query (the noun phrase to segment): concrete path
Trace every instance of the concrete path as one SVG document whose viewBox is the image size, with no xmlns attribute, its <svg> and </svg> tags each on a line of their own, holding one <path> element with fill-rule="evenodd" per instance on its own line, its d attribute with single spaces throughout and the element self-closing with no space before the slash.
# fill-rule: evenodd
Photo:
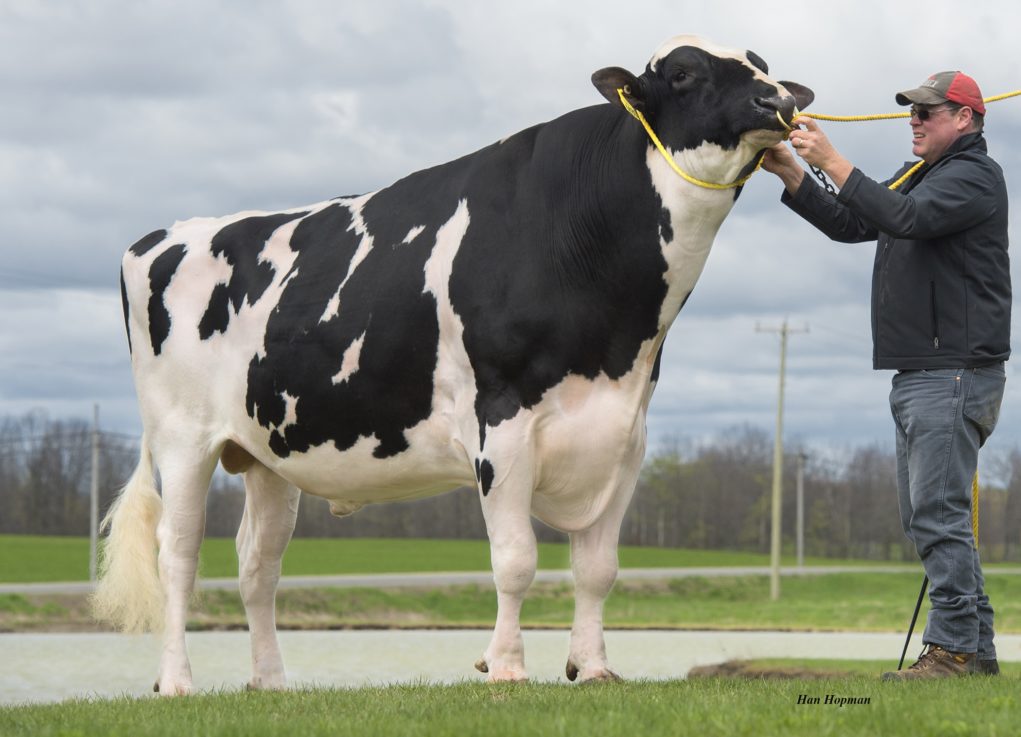
<svg viewBox="0 0 1021 737">
<path fill-rule="evenodd" d="M 323 576 L 286 576 L 281 579 L 280 588 L 351 587 L 385 588 L 424 587 L 428 588 L 461 585 L 492 585 L 492 573 L 488 571 L 472 572 L 398 573 L 329 575 Z M 769 575 L 770 570 L 768 566 L 724 567 L 646 568 L 621 568 L 617 580 L 664 580 L 688 577 L 703 577 Z M 806 575 L 820 575 L 836 573 L 923 573 L 919 565 L 877 565 L 873 566 L 828 566 L 784 567 L 780 570 L 783 576 Z M 90 593 L 94 585 L 89 582 L 50 582 L 46 583 L 14 583 L 0 584 L 0 594 L 65 594 Z M 200 578 L 198 588 L 206 590 L 228 590 L 237 588 L 237 578 Z M 570 570 L 539 570 L 534 579 L 539 582 L 571 582 L 573 578 Z M 1021 574 L 1021 568 L 992 569 L 986 573 L 994 576 L 1002 573 Z"/>
<path fill-rule="evenodd" d="M 286 576 L 281 579 L 279 588 L 355 588 L 430 588 L 473 584 L 487 586 L 492 586 L 492 573 L 488 571 L 473 572 L 397 573 L 330 575 L 320 576 Z M 770 569 L 766 566 L 731 566 L 725 567 L 647 568 L 621 568 L 617 580 L 667 580 L 676 578 L 769 575 Z M 874 565 L 870 566 L 830 566 L 782 567 L 782 576 L 819 575 L 846 573 L 917 573 L 920 581 L 923 573 L 920 565 Z M 66 594 L 89 593 L 94 589 L 91 582 L 53 582 L 49 583 L 16 583 L 0 584 L 0 594 Z M 205 590 L 237 590 L 237 578 L 199 579 L 198 588 Z M 571 582 L 574 578 L 569 570 L 541 570 L 536 573 L 535 582 Z M 985 572 L 987 578 L 1002 575 L 1021 575 L 1021 567 L 988 568 Z"/>
</svg>

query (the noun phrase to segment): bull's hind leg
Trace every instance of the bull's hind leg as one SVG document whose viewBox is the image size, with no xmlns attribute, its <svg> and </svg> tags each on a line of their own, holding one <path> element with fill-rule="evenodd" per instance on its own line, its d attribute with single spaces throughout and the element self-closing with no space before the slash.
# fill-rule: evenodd
<svg viewBox="0 0 1021 737">
<path fill-rule="evenodd" d="M 281 570 L 281 561 L 294 529 L 300 496 L 299 490 L 261 464 L 255 462 L 245 473 L 246 503 L 236 542 L 239 559 L 239 585 L 250 629 L 253 671 L 249 689 L 283 689 L 286 685 L 285 672 L 276 633 L 275 596 Z"/>
<path fill-rule="evenodd" d="M 491 557 L 498 602 L 498 611 L 492 639 L 481 660 L 475 664 L 477 669 L 488 674 L 490 681 L 518 681 L 527 679 L 524 661 L 524 647 L 520 627 L 520 611 L 525 594 L 534 579 L 537 563 L 537 548 L 530 515 L 532 484 L 531 466 L 519 455 L 511 469 L 489 487 L 482 482 L 482 506 L 491 547 Z M 498 466 L 495 474 L 500 474 L 501 470 Z"/>
<path fill-rule="evenodd" d="M 191 693 L 192 677 L 185 641 L 188 602 L 194 586 L 205 523 L 206 498 L 216 459 L 192 450 L 162 449 L 155 456 L 161 479 L 163 510 L 157 529 L 159 573 L 165 599 L 165 624 L 159 676 L 155 688 L 161 695 L 180 695 Z"/>
</svg>

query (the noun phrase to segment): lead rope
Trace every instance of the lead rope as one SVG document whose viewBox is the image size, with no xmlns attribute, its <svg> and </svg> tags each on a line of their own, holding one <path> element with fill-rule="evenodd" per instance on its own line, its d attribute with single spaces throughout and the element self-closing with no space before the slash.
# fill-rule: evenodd
<svg viewBox="0 0 1021 737">
<path fill-rule="evenodd" d="M 837 120 L 844 122 L 852 121 L 875 120 L 910 117 L 910 113 L 902 113 L 867 116 L 846 116 L 842 117 L 821 115 L 805 113 L 799 113 L 805 117 L 810 117 L 814 119 Z M 914 174 L 926 164 L 923 159 L 914 165 L 888 187 L 891 190 L 896 190 Z M 822 170 L 813 165 L 809 164 L 811 171 L 820 181 L 827 193 L 834 196 L 837 194 L 835 189 Z M 794 128 L 784 121 L 778 110 L 776 114 L 781 124 L 786 128 L 788 138 Z M 794 118 L 800 115 L 796 109 Z M 1021 94 L 1019 90 L 1017 94 Z"/>
<path fill-rule="evenodd" d="M 911 112 L 880 114 L 857 116 L 836 116 L 814 113 L 800 113 L 800 115 L 814 119 L 833 122 L 856 122 L 910 118 Z M 919 161 L 903 175 L 890 185 L 889 189 L 896 190 L 924 165 L 925 161 Z M 810 165 L 812 172 L 821 182 L 828 194 L 835 195 L 836 191 L 823 172 L 816 167 Z M 1021 95 L 1021 90 L 1016 90 L 982 99 L 984 103 L 994 102 Z M 793 129 L 777 111 L 777 116 L 783 126 L 787 129 L 788 135 Z"/>
<path fill-rule="evenodd" d="M 701 180 L 685 172 L 676 162 L 660 140 L 642 113 L 631 105 L 624 95 L 630 94 L 630 89 L 626 86 L 616 89 L 619 98 L 625 110 L 640 122 L 652 142 L 671 168 L 687 182 L 703 188 L 717 190 L 725 190 L 743 186 L 762 166 L 762 156 L 751 173 L 731 183 L 723 184 Z M 819 120 L 839 122 L 852 122 L 906 118 L 910 118 L 910 113 L 897 113 L 857 116 L 834 116 L 812 113 L 801 113 L 795 109 L 795 117 L 801 115 Z M 919 161 L 901 177 L 889 186 L 892 191 L 899 187 L 924 165 L 925 161 Z M 816 177 L 820 179 L 828 193 L 835 195 L 836 191 L 820 169 L 813 166 L 811 168 Z M 1021 95 L 1021 89 L 983 99 L 987 103 Z M 777 111 L 777 118 L 786 129 L 788 135 L 793 129 Z"/>
<path fill-rule="evenodd" d="M 761 157 L 752 172 L 736 181 L 728 184 L 722 184 L 704 181 L 692 176 L 686 172 L 678 165 L 657 136 L 643 114 L 631 105 L 624 95 L 631 91 L 626 87 L 616 89 L 622 104 L 626 110 L 642 124 L 650 139 L 671 168 L 682 178 L 690 183 L 703 188 L 717 190 L 724 190 L 739 187 L 746 183 L 761 166 Z"/>
</svg>

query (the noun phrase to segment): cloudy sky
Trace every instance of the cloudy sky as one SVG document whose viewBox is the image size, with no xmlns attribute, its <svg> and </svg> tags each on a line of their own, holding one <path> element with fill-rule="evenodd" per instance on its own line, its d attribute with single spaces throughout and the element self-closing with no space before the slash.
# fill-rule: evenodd
<svg viewBox="0 0 1021 737">
<path fill-rule="evenodd" d="M 447 0 L 358 0 L 297 2 L 174 0 L 0 0 L 0 416 L 42 408 L 52 417 L 90 417 L 93 402 L 100 403 L 104 428 L 131 434 L 139 430 L 118 293 L 119 260 L 125 248 L 145 233 L 191 216 L 290 207 L 379 188 L 407 173 L 477 149 L 517 130 L 601 100 L 588 78 L 595 69 L 616 64 L 640 73 L 658 44 L 677 33 L 692 33 L 764 56 L 774 76 L 804 83 L 816 91 L 815 111 L 840 115 L 897 111 L 892 93 L 918 84 L 933 71 L 961 68 L 977 78 L 987 96 L 1021 88 L 1021 56 L 1016 49 L 1021 10 L 1014 2 L 903 2 L 811 3 L 518 0 L 512 4 Z M 750 183 L 720 232 L 702 278 L 668 338 L 663 377 L 648 418 L 653 444 L 673 436 L 701 438 L 745 422 L 772 431 L 777 390 L 779 337 L 755 326 L 809 328 L 789 339 L 786 428 L 788 439 L 831 450 L 869 442 L 892 443 L 887 397 L 890 374 L 871 370 L 868 300 L 873 246 L 832 244 L 779 204 L 780 184 L 761 172 Z M 825 126 L 836 146 L 867 173 L 882 180 L 910 156 L 910 127 L 902 121 Z M 1021 98 L 991 104 L 986 122 L 990 151 L 1005 169 L 1014 203 L 1011 238 L 1019 244 Z M 1008 391 L 993 448 L 1010 448 L 1021 439 L 1021 389 L 1013 361 L 1008 366 Z"/>
</svg>

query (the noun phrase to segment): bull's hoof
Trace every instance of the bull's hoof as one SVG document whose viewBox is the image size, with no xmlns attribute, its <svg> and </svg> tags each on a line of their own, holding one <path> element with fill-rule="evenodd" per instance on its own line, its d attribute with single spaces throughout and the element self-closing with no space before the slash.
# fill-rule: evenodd
<svg viewBox="0 0 1021 737">
<path fill-rule="evenodd" d="M 174 685 L 161 687 L 160 683 L 157 681 L 153 687 L 153 691 L 161 696 L 165 696 L 169 697 L 176 696 L 186 696 L 191 694 L 192 690 L 190 685 Z"/>
<path fill-rule="evenodd" d="M 246 691 L 287 691 L 286 680 L 281 678 L 253 678 L 245 685 Z"/>
<path fill-rule="evenodd" d="M 591 675 L 587 676 L 582 679 L 582 683 L 618 682 L 623 680 L 621 676 L 607 669 L 601 669 L 601 670 Z"/>
<path fill-rule="evenodd" d="M 624 680 L 619 675 L 606 668 L 602 668 L 589 673 L 582 673 L 578 667 L 573 661 L 569 660 L 566 667 L 566 675 L 569 681 L 574 682 L 581 676 L 581 683 L 611 682 Z"/>
<path fill-rule="evenodd" d="M 569 660 L 566 666 L 566 676 L 569 681 L 574 682 L 577 678 L 579 674 L 579 670 L 573 662 Z"/>
<path fill-rule="evenodd" d="M 495 667 L 491 667 L 484 655 L 483 658 L 479 660 L 475 663 L 475 669 L 482 673 L 488 674 L 488 682 L 492 683 L 501 682 L 527 682 L 528 678 L 523 668 L 506 667 L 497 663 Z"/>
</svg>

